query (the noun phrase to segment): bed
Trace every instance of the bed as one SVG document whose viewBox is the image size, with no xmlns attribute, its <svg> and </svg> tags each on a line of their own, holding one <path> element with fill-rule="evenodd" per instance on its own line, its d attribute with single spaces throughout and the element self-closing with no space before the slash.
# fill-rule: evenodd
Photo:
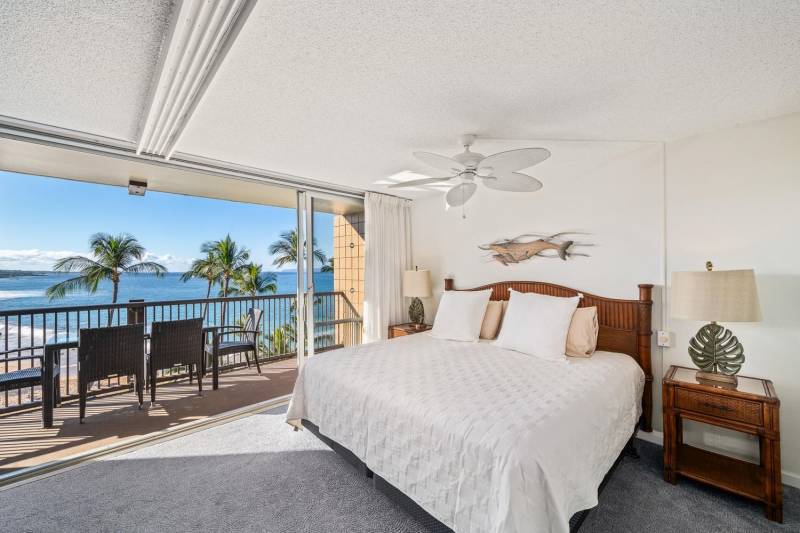
<svg viewBox="0 0 800 533">
<path fill-rule="evenodd" d="M 650 366 L 652 285 L 639 285 L 639 300 L 623 300 L 600 297 L 561 286 L 537 282 L 503 282 L 465 290 L 492 289 L 491 300 L 508 300 L 509 289 L 558 296 L 583 295 L 579 306 L 598 306 L 599 331 L 597 352 L 590 358 L 555 363 L 496 347 L 490 342 L 467 343 L 437 339 L 426 333 L 343 349 L 310 359 L 299 374 L 286 420 L 297 427 L 307 427 L 375 481 L 375 486 L 425 512 L 434 528 L 464 532 L 569 532 L 571 518 L 597 504 L 597 491 L 640 423 L 643 430 L 651 431 L 652 403 L 652 376 Z M 445 290 L 455 290 L 453 280 L 445 280 Z"/>
</svg>

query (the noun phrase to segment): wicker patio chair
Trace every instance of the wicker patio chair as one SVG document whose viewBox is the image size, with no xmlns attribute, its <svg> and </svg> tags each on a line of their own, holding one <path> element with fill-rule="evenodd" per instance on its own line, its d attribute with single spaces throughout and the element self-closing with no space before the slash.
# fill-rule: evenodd
<svg viewBox="0 0 800 533">
<path fill-rule="evenodd" d="M 81 329 L 79 336 L 78 359 L 80 423 L 85 419 L 86 402 L 89 383 L 115 376 L 135 376 L 135 388 L 138 395 L 140 410 L 143 403 L 145 353 L 144 352 L 144 324 L 129 325 L 101 328 Z"/>
<path fill-rule="evenodd" d="M 187 366 L 191 383 L 194 368 L 197 374 L 199 394 L 202 395 L 202 381 L 204 350 L 203 343 L 203 318 L 157 322 L 152 323 L 150 342 L 150 352 L 148 358 L 148 366 L 151 400 L 155 403 L 157 382 L 156 375 L 158 370 L 168 369 L 177 366 Z"/>
<path fill-rule="evenodd" d="M 250 365 L 249 353 L 253 353 L 258 373 L 261 373 L 258 357 L 258 337 L 260 333 L 262 310 L 257 308 L 250 308 L 247 313 L 247 317 L 244 326 L 218 326 L 205 328 L 205 333 L 212 332 L 212 343 L 206 345 L 205 350 L 212 358 L 212 386 L 214 390 L 218 389 L 219 369 L 219 357 L 237 353 L 244 353 L 249 369 Z"/>
<path fill-rule="evenodd" d="M 45 377 L 44 372 L 45 359 L 43 355 L 8 357 L 9 353 L 18 353 L 22 350 L 12 350 L 1 354 L 0 363 L 16 363 L 19 367 L 25 361 L 32 362 L 38 358 L 40 365 L 30 368 L 21 368 L 6 372 L 0 372 L 0 393 L 15 390 L 19 390 L 37 386 L 43 386 L 42 399 L 47 396 L 44 392 L 45 385 L 44 381 Z M 57 357 L 53 365 L 52 381 L 50 385 L 53 392 L 51 409 L 61 404 L 60 387 L 60 365 Z M 45 413 L 48 407 L 43 404 L 43 419 L 46 418 Z"/>
</svg>

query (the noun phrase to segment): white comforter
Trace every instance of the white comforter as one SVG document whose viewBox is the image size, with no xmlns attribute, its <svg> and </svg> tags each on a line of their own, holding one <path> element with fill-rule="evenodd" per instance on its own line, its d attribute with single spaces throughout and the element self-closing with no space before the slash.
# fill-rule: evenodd
<svg viewBox="0 0 800 533">
<path fill-rule="evenodd" d="M 644 374 L 633 359 L 625 355 L 599 352 L 588 359 L 571 359 L 567 362 L 552 362 L 495 347 L 486 342 L 468 343 L 435 339 L 426 333 L 321 354 L 309 359 L 297 380 L 286 420 L 296 426 L 304 418 L 319 426 L 321 432 L 349 449 L 372 469 L 457 533 L 567 532 L 571 514 L 596 505 L 599 484 L 625 445 L 639 416 Z"/>
</svg>

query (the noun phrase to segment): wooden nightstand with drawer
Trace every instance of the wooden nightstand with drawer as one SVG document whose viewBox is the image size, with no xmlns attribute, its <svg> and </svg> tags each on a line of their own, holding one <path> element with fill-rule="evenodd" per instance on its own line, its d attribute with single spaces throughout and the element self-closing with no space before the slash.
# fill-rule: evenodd
<svg viewBox="0 0 800 533">
<path fill-rule="evenodd" d="M 664 479 L 674 484 L 680 475 L 765 503 L 765 515 L 771 520 L 782 522 L 782 490 L 780 460 L 779 401 L 771 381 L 762 379 L 739 376 L 736 389 L 721 388 L 700 383 L 695 378 L 696 370 L 672 365 L 663 378 L 664 460 Z M 757 436 L 760 444 L 760 464 L 753 463 L 714 453 L 683 443 L 683 420 L 691 420 L 746 433 Z"/>
<path fill-rule="evenodd" d="M 403 323 L 405 324 L 390 325 L 388 329 L 388 338 L 390 339 L 403 336 L 411 335 L 431 330 L 432 326 L 427 324 L 416 325 L 412 323 Z"/>
</svg>

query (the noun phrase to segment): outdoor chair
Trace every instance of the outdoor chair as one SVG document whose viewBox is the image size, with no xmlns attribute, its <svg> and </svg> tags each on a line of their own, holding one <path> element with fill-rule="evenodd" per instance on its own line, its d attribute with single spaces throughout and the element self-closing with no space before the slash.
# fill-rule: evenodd
<svg viewBox="0 0 800 533">
<path fill-rule="evenodd" d="M 44 393 L 45 385 L 44 378 L 45 357 L 41 355 L 28 356 L 8 357 L 0 358 L 0 363 L 13 363 L 20 367 L 23 361 L 28 361 L 32 364 L 38 358 L 40 366 L 14 370 L 0 373 L 0 393 L 15 390 L 19 390 L 41 385 L 43 389 L 42 397 L 43 401 L 48 395 Z M 50 385 L 53 391 L 51 408 L 60 405 L 61 401 L 60 392 L 60 365 L 57 357 L 53 365 L 52 381 Z M 18 353 L 22 350 L 13 350 L 0 355 L 6 356 L 10 353 Z M 43 418 L 47 409 L 43 404 Z"/>
<path fill-rule="evenodd" d="M 250 365 L 249 353 L 253 353 L 258 373 L 261 373 L 258 357 L 258 339 L 263 310 L 255 308 L 250 308 L 247 313 L 247 317 L 244 326 L 233 325 L 208 327 L 203 331 L 212 333 L 212 343 L 205 347 L 206 353 L 210 354 L 212 361 L 212 386 L 214 390 L 218 389 L 219 369 L 219 358 L 223 356 L 238 353 L 244 353 L 249 369 Z"/>
<path fill-rule="evenodd" d="M 145 353 L 144 352 L 144 324 L 129 325 L 79 330 L 78 361 L 80 422 L 83 423 L 85 416 L 88 387 L 90 383 L 115 376 L 135 376 L 135 389 L 138 395 L 140 410 L 143 403 Z"/>
<path fill-rule="evenodd" d="M 155 403 L 157 382 L 156 375 L 157 371 L 171 368 L 177 366 L 187 366 L 191 383 L 194 368 L 197 374 L 199 394 L 202 395 L 202 382 L 204 351 L 203 342 L 203 318 L 172 321 L 153 322 L 150 339 L 150 350 L 148 358 L 148 367 L 151 401 Z"/>
</svg>

